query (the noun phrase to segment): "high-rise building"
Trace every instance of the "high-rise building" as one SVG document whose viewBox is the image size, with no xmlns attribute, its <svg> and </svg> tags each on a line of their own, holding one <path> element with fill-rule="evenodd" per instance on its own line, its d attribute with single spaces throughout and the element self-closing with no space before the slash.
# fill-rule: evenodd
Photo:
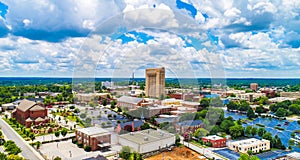
<svg viewBox="0 0 300 160">
<path fill-rule="evenodd" d="M 256 83 L 251 83 L 250 85 L 250 89 L 254 91 L 257 91 L 258 89 L 258 84 Z"/>
<path fill-rule="evenodd" d="M 165 95 L 165 68 L 163 67 L 161 68 L 150 68 L 146 69 L 146 84 L 145 91 L 146 96 L 151 97 L 153 97 L 160 98 L 160 97 Z"/>
</svg>

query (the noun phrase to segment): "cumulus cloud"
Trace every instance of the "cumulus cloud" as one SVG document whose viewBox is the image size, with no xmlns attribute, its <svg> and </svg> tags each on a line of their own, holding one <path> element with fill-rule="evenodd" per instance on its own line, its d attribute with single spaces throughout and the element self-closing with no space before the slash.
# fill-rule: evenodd
<svg viewBox="0 0 300 160">
<path fill-rule="evenodd" d="M 73 69 L 77 70 L 77 76 L 82 76 L 86 74 L 86 70 L 96 69 L 99 75 L 112 75 L 129 74 L 132 70 L 141 69 L 155 65 L 167 64 L 173 72 L 178 71 L 184 76 L 205 76 L 211 74 L 209 70 L 221 73 L 223 64 L 228 76 L 296 76 L 299 71 L 300 24 L 299 17 L 300 2 L 296 0 L 247 0 L 243 1 L 237 0 L 212 0 L 208 1 L 188 0 L 181 1 L 192 6 L 195 13 L 191 14 L 189 10 L 178 7 L 175 0 L 163 0 L 137 1 L 133 0 L 113 1 L 97 0 L 77 1 L 73 0 L 59 1 L 50 1 L 46 0 L 36 1 L 31 0 L 23 4 L 15 0 L 4 0 L 3 3 L 9 7 L 0 18 L 0 50 L 1 74 L 7 76 L 7 74 L 48 75 L 66 75 L 71 76 Z M 188 69 L 196 69 L 197 73 L 186 74 Z M 130 68 L 128 71 L 116 70 Z M 218 76 L 224 76 L 223 72 Z M 287 72 L 289 70 L 294 73 Z"/>
</svg>

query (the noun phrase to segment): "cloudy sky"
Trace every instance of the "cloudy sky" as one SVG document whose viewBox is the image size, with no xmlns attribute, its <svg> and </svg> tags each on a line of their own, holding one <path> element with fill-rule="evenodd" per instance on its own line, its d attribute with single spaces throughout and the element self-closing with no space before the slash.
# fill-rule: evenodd
<svg viewBox="0 0 300 160">
<path fill-rule="evenodd" d="M 300 78 L 300 0 L 294 0 L 180 0 L 110 0 L 26 0 L 0 0 L 0 76 L 31 76 L 54 77 L 89 76 L 106 77 L 129 77 L 133 71 L 137 77 L 143 77 L 145 68 L 162 66 L 166 67 L 168 77 L 264 77 L 293 77 Z"/>
</svg>

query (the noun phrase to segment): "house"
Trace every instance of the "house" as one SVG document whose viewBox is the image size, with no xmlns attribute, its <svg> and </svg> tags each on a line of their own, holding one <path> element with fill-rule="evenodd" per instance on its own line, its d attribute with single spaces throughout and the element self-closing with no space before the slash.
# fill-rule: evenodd
<svg viewBox="0 0 300 160">
<path fill-rule="evenodd" d="M 37 125 L 47 123 L 49 122 L 49 118 L 48 116 L 47 109 L 40 104 L 33 101 L 30 101 L 26 99 L 23 99 L 12 113 L 12 118 L 16 118 L 17 121 L 22 124 L 26 126 L 26 127 L 30 127 L 32 124 Z"/>
<path fill-rule="evenodd" d="M 126 134 L 119 135 L 119 143 L 123 146 L 128 146 L 132 148 L 135 151 L 142 154 L 155 151 L 160 150 L 164 148 L 168 148 L 173 145 L 175 144 L 175 135 L 165 131 L 161 130 L 148 129 L 146 130 L 139 131 L 135 132 L 131 132 Z"/>
<path fill-rule="evenodd" d="M 187 120 L 185 121 L 184 121 L 176 123 L 176 130 L 180 132 L 181 133 L 188 132 L 192 131 L 190 132 L 195 132 L 198 128 L 202 128 L 203 126 L 203 122 L 200 120 Z"/>
<path fill-rule="evenodd" d="M 146 101 L 142 98 L 133 97 L 127 96 L 123 96 L 117 99 L 117 106 L 123 109 L 131 110 L 132 109 L 136 109 L 138 105 L 139 106 L 140 106 Z"/>
<path fill-rule="evenodd" d="M 219 136 L 213 135 L 209 135 L 211 136 L 202 137 L 202 141 L 206 143 L 210 142 L 212 145 L 212 147 L 217 148 L 226 147 L 226 138 L 224 138 Z"/>
<path fill-rule="evenodd" d="M 263 151 L 270 150 L 270 141 L 268 140 L 263 139 L 261 140 L 254 138 L 250 138 L 248 139 L 240 140 L 236 141 L 228 142 L 228 148 L 234 151 L 242 153 L 247 153 L 247 151 L 251 150 L 253 154 L 254 153 L 260 153 L 258 152 Z"/>
<path fill-rule="evenodd" d="M 75 133 L 77 142 L 83 144 L 83 146 L 90 146 L 92 151 L 98 150 L 99 149 L 103 149 L 111 146 L 111 134 L 106 130 L 102 128 L 96 127 L 88 127 L 90 128 L 85 128 L 77 129 Z"/>
<path fill-rule="evenodd" d="M 1 106 L 3 110 L 14 110 L 16 107 L 16 105 L 12 103 L 5 103 L 7 104 L 2 104 Z"/>
<path fill-rule="evenodd" d="M 135 119 L 133 121 L 125 122 L 118 123 L 115 129 L 115 132 L 119 134 L 120 134 L 121 130 L 127 131 L 128 132 L 132 132 L 141 130 L 141 126 L 145 123 L 141 120 Z"/>
</svg>

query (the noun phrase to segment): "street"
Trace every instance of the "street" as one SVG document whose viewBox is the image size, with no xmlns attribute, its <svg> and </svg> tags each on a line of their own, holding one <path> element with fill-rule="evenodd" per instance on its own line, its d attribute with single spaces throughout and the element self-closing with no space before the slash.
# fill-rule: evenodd
<svg viewBox="0 0 300 160">
<path fill-rule="evenodd" d="M 0 118 L 0 125 L 2 129 L 3 134 L 6 135 L 7 139 L 12 140 L 16 143 L 17 146 L 22 150 L 21 155 L 24 156 L 25 159 L 34 160 L 39 160 L 44 159 L 43 157 L 28 144 L 7 124 L 4 120 Z"/>
</svg>

